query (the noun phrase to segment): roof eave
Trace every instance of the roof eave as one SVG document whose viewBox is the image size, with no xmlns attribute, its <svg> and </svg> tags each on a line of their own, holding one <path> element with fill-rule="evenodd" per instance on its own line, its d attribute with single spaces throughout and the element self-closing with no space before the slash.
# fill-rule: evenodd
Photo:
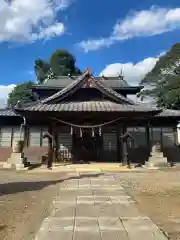
<svg viewBox="0 0 180 240">
<path fill-rule="evenodd" d="M 29 87 L 29 88 L 33 90 L 33 89 L 46 90 L 60 90 L 66 87 L 67 86 L 63 87 L 48 85 L 33 85 Z M 121 86 L 123 87 L 119 86 L 121 87 L 111 87 L 112 89 L 117 90 L 127 91 L 131 92 L 130 91 L 134 92 L 142 90 L 145 87 L 141 86 L 131 86 L 125 87 Z"/>
<path fill-rule="evenodd" d="M 33 110 L 20 108 L 16 108 L 16 110 L 15 111 L 20 114 L 21 113 L 25 112 L 28 113 L 28 112 L 35 113 L 49 113 L 47 112 L 55 113 L 59 112 L 64 113 L 72 113 L 70 112 L 74 113 L 78 112 L 78 113 L 82 112 L 80 113 L 90 113 L 90 112 L 94 113 L 98 112 L 107 113 L 128 113 L 143 114 L 156 116 L 158 116 L 156 115 L 160 113 L 160 110 L 150 110 L 144 111 L 140 110 L 142 111 L 136 110 L 124 110 L 126 111 L 121 110 L 117 111 L 118 110 L 110 111 L 96 111 L 98 110 L 94 111 L 90 110 L 89 111 L 87 110 L 77 111 L 76 109 L 74 110 L 69 111 L 63 110 L 64 111 L 47 110 Z"/>
</svg>

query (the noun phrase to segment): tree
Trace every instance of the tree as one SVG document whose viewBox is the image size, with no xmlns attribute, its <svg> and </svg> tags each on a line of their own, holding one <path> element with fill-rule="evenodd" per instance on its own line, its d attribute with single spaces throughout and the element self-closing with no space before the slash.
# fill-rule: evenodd
<svg viewBox="0 0 180 240">
<path fill-rule="evenodd" d="M 79 70 L 75 65 L 76 60 L 72 54 L 65 50 L 57 49 L 52 55 L 50 59 L 50 64 L 52 71 L 56 74 L 54 75 L 61 76 L 67 76 L 68 74 L 77 75 L 81 74 L 80 68 Z"/>
<path fill-rule="evenodd" d="M 149 72 L 141 82 L 140 84 L 145 86 L 146 88 L 139 93 L 137 97 L 141 97 L 142 100 L 146 97 L 148 97 L 153 98 L 156 102 L 157 106 L 167 108 L 176 109 L 180 109 L 180 43 L 178 43 L 172 46 L 172 47 L 165 55 L 161 56 L 154 67 L 151 72 Z"/>
<path fill-rule="evenodd" d="M 56 76 L 66 76 L 69 74 L 73 75 L 77 75 L 81 74 L 81 72 L 79 68 L 75 66 L 76 61 L 74 56 L 72 54 L 65 50 L 57 49 L 52 55 L 49 62 L 39 58 L 40 59 L 35 60 L 35 63 L 34 68 L 37 78 L 38 83 L 41 84 L 49 77 L 49 73 L 51 72 Z"/>
<path fill-rule="evenodd" d="M 15 87 L 14 88 L 10 94 L 9 92 L 8 99 L 8 106 L 12 106 L 16 105 L 19 100 L 22 102 L 29 102 L 35 100 L 35 96 L 33 95 L 31 90 L 30 87 L 31 86 L 33 85 L 33 82 L 29 81 L 30 82 L 25 82 L 21 84 L 20 84 Z"/>
<path fill-rule="evenodd" d="M 35 59 L 35 64 L 34 68 L 37 78 L 39 84 L 42 84 L 46 78 L 50 69 L 50 64 L 47 62 L 41 59 L 37 59 L 36 61 Z"/>
<path fill-rule="evenodd" d="M 50 59 L 50 64 L 49 62 L 39 58 L 35 62 L 34 68 L 37 78 L 37 80 L 38 84 L 42 84 L 45 80 L 56 78 L 61 75 L 67 76 L 68 74 L 77 75 L 81 74 L 81 72 L 75 65 L 76 60 L 75 59 L 73 55 L 68 52 L 64 50 L 56 50 L 52 55 Z M 9 95 L 8 98 L 8 105 L 14 106 L 17 102 L 19 100 L 23 101 L 24 102 L 28 102 L 36 99 L 38 98 L 34 95 L 29 87 L 34 83 L 32 82 L 26 82 L 24 83 L 16 86 Z"/>
</svg>

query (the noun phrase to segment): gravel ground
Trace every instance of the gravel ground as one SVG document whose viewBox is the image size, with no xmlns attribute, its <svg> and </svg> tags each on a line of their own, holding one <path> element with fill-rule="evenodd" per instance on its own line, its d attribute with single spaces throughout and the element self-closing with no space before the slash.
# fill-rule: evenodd
<svg viewBox="0 0 180 240">
<path fill-rule="evenodd" d="M 0 170 L 0 240 L 32 240 L 39 228 L 44 218 L 49 215 L 50 206 L 51 206 L 52 199 L 56 194 L 59 185 L 64 175 L 63 173 L 34 173 L 6 171 Z"/>
<path fill-rule="evenodd" d="M 139 206 L 140 211 L 144 213 L 150 217 L 164 232 L 168 233 L 170 239 L 175 240 L 180 239 L 180 170 L 169 170 L 163 171 L 151 171 L 147 173 L 125 173 L 117 174 L 117 177 L 120 181 L 125 189 L 137 202 Z"/>
<path fill-rule="evenodd" d="M 5 240 L 32 240 L 40 226 L 44 218 L 49 215 L 49 208 L 53 198 L 56 194 L 65 175 L 62 173 L 35 173 L 5 171 L 1 170 L 0 173 L 0 239 Z M 125 189 L 137 202 L 141 211 L 150 217 L 163 230 L 168 233 L 170 238 L 174 240 L 180 239 L 180 170 L 174 169 L 170 169 L 165 171 L 152 171 L 136 173 L 134 172 L 125 173 L 125 172 L 114 174 L 119 180 Z"/>
</svg>

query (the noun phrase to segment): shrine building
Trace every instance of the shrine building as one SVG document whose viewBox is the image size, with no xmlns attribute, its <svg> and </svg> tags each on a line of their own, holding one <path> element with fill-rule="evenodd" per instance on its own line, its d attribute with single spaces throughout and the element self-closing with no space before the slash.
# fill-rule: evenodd
<svg viewBox="0 0 180 240">
<path fill-rule="evenodd" d="M 160 143 L 161 149 L 169 161 L 177 162 L 180 158 L 179 147 L 177 143 L 177 124 L 180 119 L 180 111 L 149 107 L 144 104 L 136 103 L 127 97 L 127 95 L 135 95 L 143 88 L 140 86 L 131 86 L 125 81 L 123 77 L 94 77 L 88 68 L 81 76 L 61 76 L 55 79 L 50 79 L 39 85 L 32 85 L 32 92 L 38 96 L 38 100 L 23 105 L 20 100 L 14 108 L 0 109 L 0 161 L 6 161 L 11 155 L 13 141 L 23 139 L 24 143 L 24 155 L 30 160 L 36 158 L 40 161 L 46 156 L 52 157 L 54 162 L 64 160 L 75 162 L 122 162 L 123 154 L 121 136 L 127 132 L 133 136 L 134 140 L 129 150 L 129 157 L 132 163 L 143 163 L 148 160 L 152 146 L 157 143 Z M 54 144 L 50 144 L 47 138 L 43 138 L 44 132 L 48 132 L 53 138 Z"/>
</svg>

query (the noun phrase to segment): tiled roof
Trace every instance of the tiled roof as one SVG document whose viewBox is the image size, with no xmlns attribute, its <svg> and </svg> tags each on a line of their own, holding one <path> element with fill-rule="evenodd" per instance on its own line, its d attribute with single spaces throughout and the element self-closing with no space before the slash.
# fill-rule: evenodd
<svg viewBox="0 0 180 240">
<path fill-rule="evenodd" d="M 58 104 L 43 104 L 39 103 L 25 107 L 23 110 L 28 111 L 35 111 L 39 112 L 40 111 L 52 111 L 61 112 L 66 111 L 68 112 L 73 111 L 71 112 L 77 111 L 81 112 L 85 111 L 89 111 L 104 112 L 130 112 L 134 111 L 139 112 L 150 112 L 158 110 L 159 109 L 143 106 L 142 104 L 140 105 L 129 105 L 119 104 L 112 102 L 107 101 L 101 102 L 92 101 L 90 102 L 74 102 Z M 172 110 L 166 109 L 153 117 L 166 117 L 164 118 L 171 117 L 180 118 L 180 111 L 176 110 Z M 15 116 L 19 117 L 20 115 L 16 114 L 13 110 L 14 109 L 0 109 L 0 117 L 11 117 Z"/>
<path fill-rule="evenodd" d="M 107 87 L 104 83 L 105 82 L 96 81 L 96 87 L 98 86 L 106 92 L 111 94 L 112 95 L 113 95 L 118 98 L 118 99 L 123 101 L 129 104 L 135 104 L 134 101 L 133 101 L 130 99 L 126 97 L 125 97 L 112 89 L 112 88 Z"/>
<path fill-rule="evenodd" d="M 13 109 L 0 109 L 0 116 L 20 116 L 14 112 Z"/>
<path fill-rule="evenodd" d="M 120 104 L 108 101 L 86 101 L 82 102 L 70 102 L 66 103 L 50 104 L 41 104 L 41 103 L 34 105 L 29 106 L 18 110 L 27 111 L 33 111 L 42 112 L 47 111 L 47 112 L 51 111 L 58 112 L 156 112 L 161 111 L 155 108 L 145 108 L 139 105 L 134 105 Z"/>
<path fill-rule="evenodd" d="M 164 110 L 160 113 L 157 115 L 160 117 L 180 117 L 180 111 L 178 110 L 174 110 L 166 109 Z"/>
<path fill-rule="evenodd" d="M 103 93 L 116 101 L 125 103 L 129 104 L 133 104 L 135 103 L 131 100 L 118 93 L 101 82 L 98 81 L 91 76 L 90 75 L 88 71 L 85 72 L 69 85 L 58 92 L 47 98 L 42 101 L 42 103 L 52 103 L 52 101 L 56 101 L 56 100 L 60 101 L 64 99 L 70 92 L 71 95 L 73 91 L 74 93 L 78 88 L 82 86 L 86 83 L 87 77 L 89 77 L 92 79 L 93 83 L 92 85 L 100 91 L 103 92 Z"/>
<path fill-rule="evenodd" d="M 61 90 L 60 91 L 45 99 L 40 102 L 45 103 L 46 103 L 52 100 L 56 100 L 54 99 L 59 98 L 70 91 L 71 89 L 72 91 L 75 87 L 77 88 L 80 84 L 83 85 L 83 82 L 82 82 L 85 78 L 87 74 L 89 74 L 87 70 L 86 72 L 85 72 L 74 81 L 66 87 Z"/>
<path fill-rule="evenodd" d="M 71 79 L 69 76 L 59 76 L 58 78 L 54 79 L 50 79 L 43 84 L 38 86 L 45 87 L 53 87 L 62 88 L 66 87 L 77 79 L 77 76 L 73 76 Z M 125 87 L 126 88 L 133 87 L 128 84 L 126 80 L 122 80 L 117 77 L 109 77 L 104 79 L 101 77 L 94 77 L 97 81 L 104 82 L 109 87 L 114 88 L 116 89 Z"/>
</svg>

